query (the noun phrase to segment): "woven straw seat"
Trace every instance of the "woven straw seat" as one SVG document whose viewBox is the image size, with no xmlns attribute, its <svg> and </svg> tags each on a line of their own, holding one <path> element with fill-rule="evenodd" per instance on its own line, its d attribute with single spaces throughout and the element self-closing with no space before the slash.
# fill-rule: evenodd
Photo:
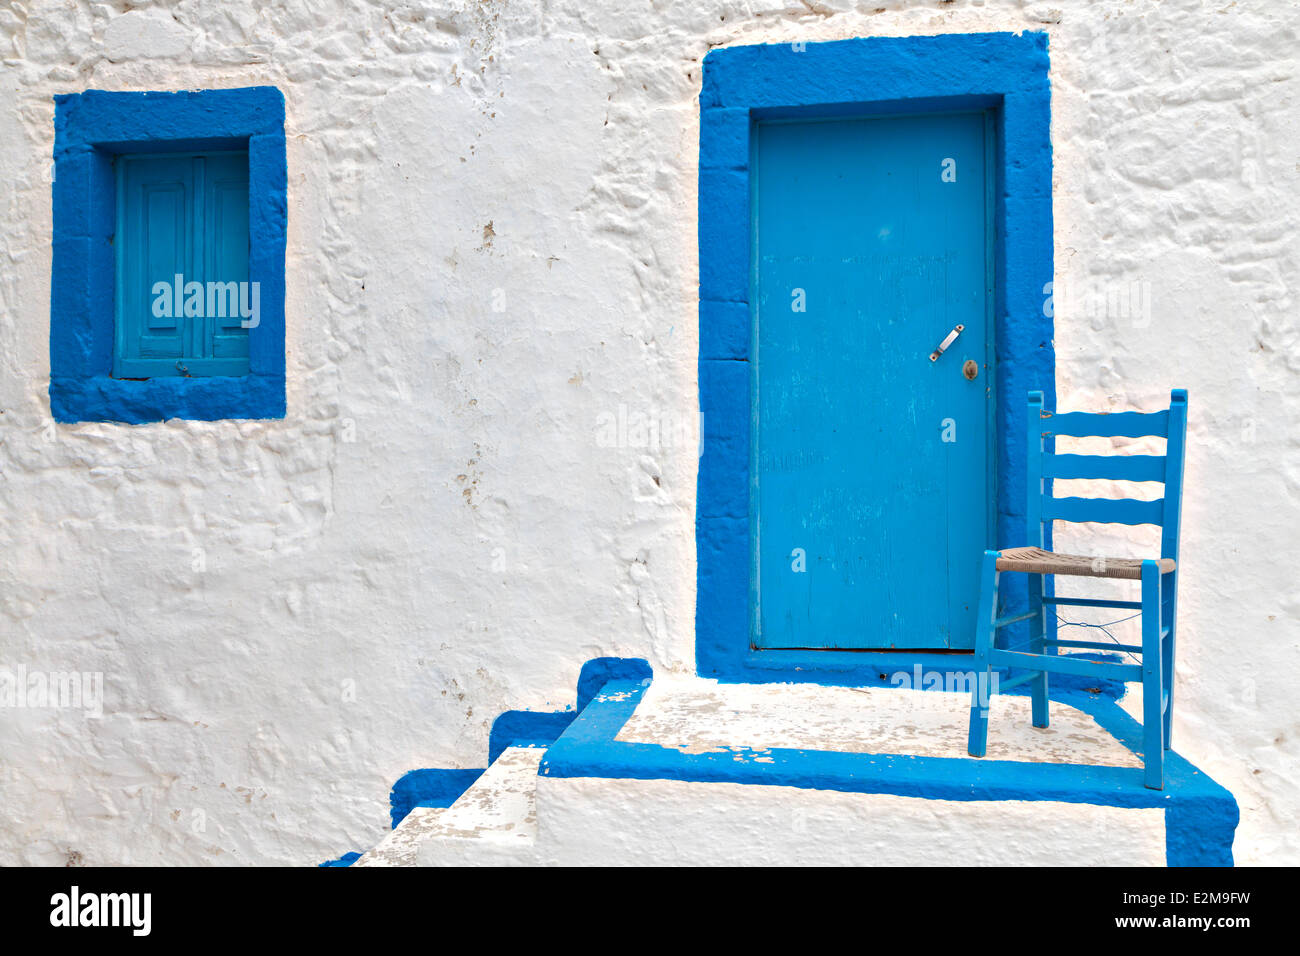
<svg viewBox="0 0 1300 956">
<path fill-rule="evenodd" d="M 999 572 L 1003 571 L 1140 580 L 1142 563 L 1141 559 L 1098 557 L 1056 553 L 1035 547 L 1024 547 L 1001 550 L 995 566 Z M 1157 559 L 1160 573 L 1164 574 L 1174 570 L 1177 565 L 1172 558 Z"/>
</svg>

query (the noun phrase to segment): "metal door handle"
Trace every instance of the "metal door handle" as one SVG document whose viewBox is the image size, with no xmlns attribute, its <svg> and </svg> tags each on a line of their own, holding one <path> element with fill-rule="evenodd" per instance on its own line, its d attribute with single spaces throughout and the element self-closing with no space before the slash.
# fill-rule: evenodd
<svg viewBox="0 0 1300 956">
<path fill-rule="evenodd" d="M 937 361 L 941 354 L 946 351 L 964 330 L 964 324 L 958 324 L 952 330 L 943 340 L 929 356 L 931 362 Z"/>
</svg>

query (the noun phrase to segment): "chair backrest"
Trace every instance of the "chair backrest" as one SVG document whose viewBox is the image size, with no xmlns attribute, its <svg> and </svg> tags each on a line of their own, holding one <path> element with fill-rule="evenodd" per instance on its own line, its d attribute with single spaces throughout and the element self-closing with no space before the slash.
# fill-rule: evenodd
<svg viewBox="0 0 1300 956">
<path fill-rule="evenodd" d="M 1174 389 L 1169 409 L 1151 413 L 1129 412 L 1101 413 L 1070 412 L 1056 413 L 1045 409 L 1042 392 L 1029 392 L 1028 415 L 1027 468 L 1029 544 L 1044 545 L 1044 525 L 1054 521 L 1118 523 L 1128 525 L 1152 524 L 1162 527 L 1161 557 L 1177 559 L 1187 417 L 1187 392 L 1182 389 Z M 1164 495 L 1160 499 L 1053 497 L 1051 485 L 1051 478 L 1156 481 L 1164 483 Z M 1106 455 L 1058 454 L 1054 451 L 1056 437 L 1134 437 L 1155 436 L 1167 438 L 1165 456 L 1112 454 Z"/>
</svg>

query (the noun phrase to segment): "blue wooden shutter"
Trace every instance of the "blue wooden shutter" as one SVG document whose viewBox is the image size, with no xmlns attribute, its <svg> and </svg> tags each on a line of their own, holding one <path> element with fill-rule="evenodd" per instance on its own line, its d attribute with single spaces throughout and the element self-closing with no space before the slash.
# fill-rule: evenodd
<svg viewBox="0 0 1300 956">
<path fill-rule="evenodd" d="M 248 154 L 241 152 L 118 157 L 118 226 L 114 240 L 117 254 L 114 377 L 127 378 L 178 376 L 248 375 L 248 329 L 241 327 L 240 300 L 251 301 L 248 279 Z M 197 314 L 185 315 L 186 287 L 198 282 L 202 294 Z M 159 292 L 158 282 L 180 287 L 180 294 Z M 155 309 L 161 293 L 169 296 L 168 308 Z"/>
<path fill-rule="evenodd" d="M 189 163 L 183 159 L 168 157 L 121 157 L 118 162 L 118 226 L 113 240 L 118 254 L 116 282 L 117 322 L 113 373 L 118 377 L 146 377 L 186 357 L 186 333 L 183 317 L 153 315 L 153 288 L 156 281 L 172 282 L 174 276 L 192 274 L 193 186 Z"/>
<path fill-rule="evenodd" d="M 203 270 L 205 283 L 244 283 L 248 282 L 249 240 L 249 195 L 247 154 L 215 154 L 206 159 L 204 173 L 205 216 L 206 220 Z M 205 357 L 220 360 L 234 360 L 230 370 L 210 374 L 248 374 L 249 329 L 243 327 L 240 311 L 208 309 L 201 337 Z M 215 304 L 220 306 L 225 296 L 217 295 Z"/>
</svg>

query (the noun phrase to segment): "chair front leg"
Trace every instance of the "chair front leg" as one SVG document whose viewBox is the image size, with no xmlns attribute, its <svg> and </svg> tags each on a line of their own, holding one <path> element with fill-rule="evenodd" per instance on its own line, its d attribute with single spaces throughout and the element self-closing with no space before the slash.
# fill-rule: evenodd
<svg viewBox="0 0 1300 956">
<path fill-rule="evenodd" d="M 999 573 L 996 568 L 999 552 L 986 549 L 982 566 L 979 607 L 976 622 L 974 668 L 970 720 L 968 738 L 968 751 L 971 756 L 982 757 L 986 753 L 989 707 L 993 691 L 989 652 L 994 643 Z"/>
<path fill-rule="evenodd" d="M 1035 615 L 1029 621 L 1030 640 L 1029 648 L 1032 653 L 1044 654 L 1046 650 L 1043 596 L 1045 575 L 1029 574 L 1028 599 L 1029 611 Z M 1048 683 L 1048 671 L 1039 671 L 1030 681 L 1032 704 L 1032 722 L 1034 727 L 1045 728 L 1049 726 Z"/>
<path fill-rule="evenodd" d="M 1151 560 L 1144 560 L 1141 571 L 1141 604 L 1143 699 L 1144 772 L 1146 788 L 1163 790 L 1164 735 L 1164 664 L 1162 658 L 1162 621 L 1161 578 L 1158 564 Z"/>
</svg>

